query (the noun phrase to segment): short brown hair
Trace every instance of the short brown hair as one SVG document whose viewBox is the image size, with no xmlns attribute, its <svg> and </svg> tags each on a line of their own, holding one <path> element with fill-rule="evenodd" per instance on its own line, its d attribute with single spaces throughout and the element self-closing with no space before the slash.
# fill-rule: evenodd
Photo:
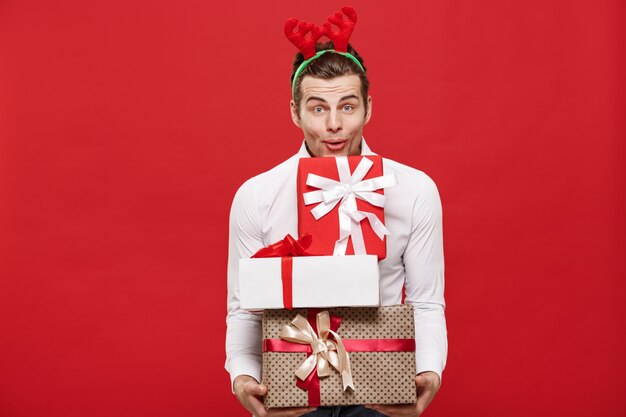
<svg viewBox="0 0 626 417">
<path fill-rule="evenodd" d="M 367 112 L 367 100 L 369 88 L 369 81 L 367 77 L 367 71 L 362 58 L 352 46 L 348 44 L 347 52 L 353 55 L 363 66 L 363 70 L 352 60 L 338 53 L 325 53 L 318 58 L 310 62 L 300 74 L 295 84 L 293 95 L 294 102 L 299 114 L 299 108 L 301 97 L 300 87 L 303 78 L 308 75 L 316 78 L 329 79 L 345 75 L 353 74 L 359 76 L 361 83 L 361 92 L 365 104 L 366 114 Z M 304 55 L 300 52 L 296 54 L 293 64 L 293 68 L 290 79 L 292 86 L 295 73 L 300 65 L 304 60 Z M 316 51 L 325 50 L 334 48 L 333 41 L 316 45 Z"/>
</svg>

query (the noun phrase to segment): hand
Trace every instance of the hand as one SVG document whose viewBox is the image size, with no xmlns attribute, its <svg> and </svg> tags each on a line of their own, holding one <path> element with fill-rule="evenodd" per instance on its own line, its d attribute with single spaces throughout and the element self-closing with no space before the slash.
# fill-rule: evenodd
<svg viewBox="0 0 626 417">
<path fill-rule="evenodd" d="M 253 377 L 246 375 L 239 375 L 234 382 L 234 390 L 238 400 L 247 410 L 257 417 L 296 417 L 316 409 L 304 407 L 298 408 L 274 408 L 267 411 L 264 407 L 262 397 L 267 394 L 267 387 L 258 383 Z"/>
<path fill-rule="evenodd" d="M 420 373 L 416 377 L 417 400 L 415 404 L 403 405 L 383 405 L 379 404 L 371 405 L 366 405 L 366 407 L 373 409 L 389 417 L 419 417 L 433 399 L 439 388 L 441 383 L 440 379 L 437 373 L 430 371 Z"/>
</svg>

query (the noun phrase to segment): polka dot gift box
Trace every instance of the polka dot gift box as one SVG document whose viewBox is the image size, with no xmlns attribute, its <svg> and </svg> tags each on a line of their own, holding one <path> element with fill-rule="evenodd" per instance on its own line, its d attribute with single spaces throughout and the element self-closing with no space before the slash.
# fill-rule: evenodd
<svg viewBox="0 0 626 417">
<path fill-rule="evenodd" d="M 380 307 L 276 310 L 265 310 L 263 320 L 263 357 L 262 380 L 269 390 L 264 402 L 266 408 L 283 407 L 370 404 L 397 404 L 416 403 L 415 374 L 415 350 L 413 308 L 410 304 Z"/>
</svg>

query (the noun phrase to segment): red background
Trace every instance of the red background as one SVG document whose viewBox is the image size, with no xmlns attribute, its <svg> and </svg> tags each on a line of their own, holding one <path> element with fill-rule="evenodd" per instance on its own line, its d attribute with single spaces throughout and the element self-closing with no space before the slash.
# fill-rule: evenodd
<svg viewBox="0 0 626 417">
<path fill-rule="evenodd" d="M 114 1 L 107 2 L 2 0 L 0 7 L 0 409 L 1 417 L 162 416 L 247 415 L 231 395 L 224 361 L 227 219 L 231 199 L 241 182 L 296 153 L 302 136 L 288 115 L 290 65 L 295 50 L 282 35 L 283 20 L 291 16 L 318 22 L 343 3 L 319 1 L 313 5 L 300 2 Z M 374 115 L 364 134 L 375 152 L 425 171 L 437 182 L 443 202 L 446 264 L 446 296 L 450 351 L 442 389 L 427 412 L 428 416 L 625 415 L 625 289 L 625 62 L 626 8 L 623 1 L 442 1 L 353 2 L 360 19 L 352 40 L 370 68 Z"/>
</svg>

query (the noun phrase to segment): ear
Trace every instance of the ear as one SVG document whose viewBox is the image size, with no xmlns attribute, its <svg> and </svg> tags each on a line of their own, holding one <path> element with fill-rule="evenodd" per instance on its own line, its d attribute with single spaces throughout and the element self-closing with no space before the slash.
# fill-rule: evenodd
<svg viewBox="0 0 626 417">
<path fill-rule="evenodd" d="M 290 101 L 290 110 L 293 123 L 299 128 L 301 128 L 300 119 L 298 113 L 298 109 L 293 99 L 291 100 Z"/>
<path fill-rule="evenodd" d="M 367 101 L 367 112 L 365 116 L 365 120 L 364 125 L 368 123 L 371 117 L 372 111 L 372 97 L 370 96 L 368 96 Z"/>
</svg>

